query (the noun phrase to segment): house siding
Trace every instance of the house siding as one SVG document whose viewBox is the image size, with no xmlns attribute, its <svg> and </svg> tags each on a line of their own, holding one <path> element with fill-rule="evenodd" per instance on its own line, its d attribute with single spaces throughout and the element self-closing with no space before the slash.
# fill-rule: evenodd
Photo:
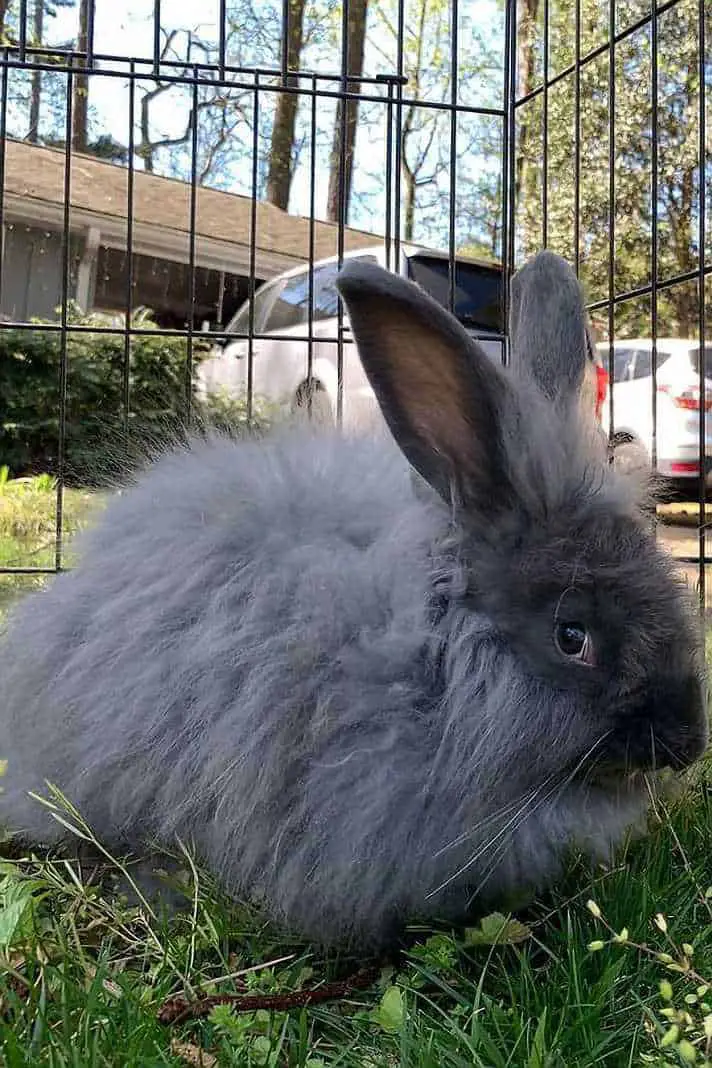
<svg viewBox="0 0 712 1068">
<path fill-rule="evenodd" d="M 26 321 L 34 317 L 50 320 L 58 320 L 58 307 L 62 302 L 63 246 L 61 235 L 48 229 L 9 222 L 5 227 L 0 296 L 0 314 L 14 320 Z M 70 242 L 69 287 L 69 298 L 74 300 L 78 264 L 80 256 L 80 242 L 73 237 Z"/>
</svg>

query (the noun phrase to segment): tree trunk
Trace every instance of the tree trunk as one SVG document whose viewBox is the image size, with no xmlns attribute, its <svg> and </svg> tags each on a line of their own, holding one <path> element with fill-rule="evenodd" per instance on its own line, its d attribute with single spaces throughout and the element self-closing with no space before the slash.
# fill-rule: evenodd
<svg viewBox="0 0 712 1068">
<path fill-rule="evenodd" d="M 29 124 L 27 140 L 33 143 L 37 143 L 39 139 L 39 129 L 42 89 L 42 70 L 37 68 L 32 71 L 30 101 Z M 33 42 L 35 46 L 40 46 L 43 42 L 43 28 L 45 8 L 45 0 L 35 0 L 33 16 Z"/>
<path fill-rule="evenodd" d="M 404 222 L 403 239 L 407 242 L 412 242 L 414 235 L 415 212 L 416 202 L 416 177 L 407 164 L 403 155 L 402 171 L 403 191 L 403 202 Z"/>
<path fill-rule="evenodd" d="M 142 158 L 145 171 L 152 174 L 154 170 L 154 154 L 150 137 L 150 103 L 151 97 L 147 94 L 141 99 L 140 106 L 140 120 L 141 142 L 137 149 L 137 154 Z"/>
<path fill-rule="evenodd" d="M 532 154 L 538 154 L 535 134 L 531 127 L 532 105 L 518 109 L 519 122 L 516 139 L 515 187 L 514 191 L 515 223 L 519 220 L 524 232 L 524 243 L 527 254 L 535 250 L 531 246 L 540 215 L 540 206 L 533 201 L 536 190 L 536 161 L 532 160 Z M 534 89 L 534 79 L 535 36 L 540 0 L 519 0 L 517 7 L 517 59 L 516 98 L 521 99 Z"/>
<path fill-rule="evenodd" d="M 696 265 L 696 258 L 693 254 L 695 243 L 693 235 L 693 217 L 695 188 L 694 175 L 695 168 L 686 165 L 680 177 L 673 179 L 675 196 L 667 196 L 667 209 L 675 271 L 681 273 L 693 272 Z M 673 325 L 680 337 L 689 338 L 694 336 L 698 321 L 698 296 L 697 287 L 694 282 L 672 286 L 665 292 L 672 312 Z"/>
<path fill-rule="evenodd" d="M 296 119 L 299 97 L 295 92 L 278 93 L 272 132 L 266 187 L 266 200 L 284 210 L 288 209 L 292 175 L 292 154 L 294 146 Z M 303 25 L 306 0 L 289 0 L 289 20 L 286 44 L 286 68 L 293 71 L 298 70 L 303 40 Z M 298 85 L 298 79 L 287 77 L 284 83 L 289 87 Z"/>
<path fill-rule="evenodd" d="M 674 259 L 671 269 L 680 274 L 693 272 L 697 265 L 697 257 L 694 253 L 696 224 L 695 202 L 697 161 L 690 160 L 672 172 L 668 171 L 667 186 L 662 192 L 670 229 L 671 249 Z M 665 291 L 672 313 L 673 325 L 681 338 L 694 337 L 699 318 L 697 285 L 692 282 L 671 287 Z M 696 99 L 698 78 L 697 54 L 688 55 L 683 93 L 684 99 L 691 102 Z M 671 145 L 681 141 L 684 136 L 681 126 L 684 120 L 669 112 L 661 134 L 664 144 Z"/>
<path fill-rule="evenodd" d="M 351 99 L 344 101 L 340 99 L 337 104 L 332 145 L 327 203 L 327 220 L 334 222 L 340 221 L 340 203 L 344 206 L 344 222 L 348 222 L 353 173 L 353 161 L 357 128 L 359 101 Z M 368 0 L 350 0 L 347 33 L 347 64 L 346 73 L 355 78 L 346 83 L 347 93 L 359 93 L 361 85 L 360 79 L 363 73 Z M 344 189 L 342 202 L 339 196 L 340 188 Z M 341 165 L 343 157 L 343 174 Z"/>
<path fill-rule="evenodd" d="M 414 160 L 410 159 L 409 148 L 414 131 L 416 119 L 415 105 L 411 103 L 408 107 L 402 123 L 400 136 L 401 176 L 403 187 L 402 197 L 403 227 L 403 237 L 405 241 L 413 241 L 415 228 L 416 196 L 419 176 L 426 159 L 427 153 L 418 155 L 417 146 Z M 420 6 L 416 34 L 416 51 L 412 65 L 405 72 L 408 78 L 410 93 L 414 101 L 420 98 L 420 83 L 423 66 L 423 52 L 425 28 L 428 14 L 428 0 L 419 0 Z M 396 219 L 396 226 L 400 228 L 400 219 Z M 437 112 L 434 117 L 437 122 Z"/>
<path fill-rule="evenodd" d="M 89 82 L 87 74 L 74 73 L 74 84 L 71 141 L 73 151 L 83 153 L 88 152 L 88 102 Z M 86 54 L 88 46 L 88 26 L 89 4 L 92 0 L 80 0 L 79 11 L 79 29 L 77 45 L 78 52 Z M 86 66 L 86 58 L 79 61 L 82 66 Z"/>
</svg>

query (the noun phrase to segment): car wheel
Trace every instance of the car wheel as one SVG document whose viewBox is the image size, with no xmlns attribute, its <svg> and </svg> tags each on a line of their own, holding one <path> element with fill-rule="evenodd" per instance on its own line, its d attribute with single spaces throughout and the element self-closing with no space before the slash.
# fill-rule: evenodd
<svg viewBox="0 0 712 1068">
<path fill-rule="evenodd" d="M 294 396 L 291 408 L 292 416 L 298 420 L 306 420 L 318 425 L 329 425 L 334 423 L 334 417 L 328 393 L 318 380 L 303 382 L 298 388 Z"/>
</svg>

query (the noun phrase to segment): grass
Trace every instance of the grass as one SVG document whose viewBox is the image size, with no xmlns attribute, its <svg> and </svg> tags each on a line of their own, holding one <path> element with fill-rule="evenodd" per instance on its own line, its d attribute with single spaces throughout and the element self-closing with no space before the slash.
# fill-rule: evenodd
<svg viewBox="0 0 712 1068">
<path fill-rule="evenodd" d="M 703 1064 L 711 1013 L 705 981 L 712 983 L 712 791 L 702 779 L 668 810 L 658 811 L 650 837 L 634 846 L 613 871 L 573 870 L 564 888 L 518 917 L 519 924 L 506 928 L 497 918 L 464 932 L 424 933 L 396 967 L 384 967 L 374 987 L 333 1004 L 288 1012 L 235 1014 L 227 1005 L 215 1007 L 207 1018 L 168 1027 L 158 1021 L 157 1012 L 167 997 L 198 993 L 291 991 L 349 969 L 347 962 L 330 961 L 275 934 L 247 910 L 226 901 L 206 876 L 186 866 L 186 911 L 166 921 L 100 887 L 91 870 L 59 858 L 16 858 L 0 868 L 0 951 L 4 968 L 0 983 L 0 1037 L 5 1065 L 156 1065 L 175 1064 L 306 1066 L 412 1066 L 416 1068 L 492 1068 Z"/>
<path fill-rule="evenodd" d="M 56 555 L 56 519 L 57 491 L 55 482 L 48 474 L 25 479 L 9 479 L 7 467 L 0 466 L 0 567 L 54 568 Z M 70 538 L 86 523 L 97 500 L 96 496 L 84 491 L 65 489 L 63 493 L 63 528 L 65 537 Z M 0 574 L 0 619 L 14 598 L 23 592 L 39 588 L 46 579 L 40 575 Z"/>
<path fill-rule="evenodd" d="M 273 1068 L 396 1068 L 573 1068 L 708 1064 L 712 1053 L 712 919 L 712 768 L 704 768 L 690 781 L 684 795 L 652 812 L 650 836 L 632 845 L 614 869 L 593 871 L 575 864 L 564 884 L 511 922 L 496 916 L 466 931 L 422 932 L 396 965 L 380 966 L 374 986 L 327 1005 L 284 1012 L 235 1013 L 227 1004 L 214 1008 L 206 1018 L 167 1026 L 157 1016 L 166 998 L 202 994 L 288 992 L 354 971 L 355 962 L 327 958 L 274 932 L 247 908 L 227 901 L 208 877 L 185 860 L 186 910 L 169 918 L 153 914 L 147 903 L 134 903 L 97 877 L 96 867 L 59 857 L 10 856 L 0 863 L 0 1063 L 6 1066 L 204 1065 Z M 0 562 L 52 561 L 55 493 L 49 479 L 15 485 L 0 479 Z M 68 492 L 65 503 L 68 528 L 78 529 L 91 516 L 91 497 Z M 71 810 L 65 815 L 85 838 L 92 835 Z M 105 861 L 107 870 L 122 873 L 121 859 Z"/>
</svg>

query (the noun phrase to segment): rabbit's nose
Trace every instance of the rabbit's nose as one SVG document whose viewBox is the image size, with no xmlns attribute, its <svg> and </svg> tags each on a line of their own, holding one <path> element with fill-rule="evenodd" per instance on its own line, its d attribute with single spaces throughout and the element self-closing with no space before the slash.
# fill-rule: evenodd
<svg viewBox="0 0 712 1068">
<path fill-rule="evenodd" d="M 695 675 L 688 675 L 682 684 L 677 686 L 663 685 L 656 696 L 657 714 L 654 720 L 654 734 L 659 743 L 656 747 L 661 763 L 676 770 L 681 770 L 695 763 L 706 752 L 709 734 L 706 685 Z"/>
<path fill-rule="evenodd" d="M 629 770 L 650 771 L 667 767 L 679 771 L 695 763 L 705 752 L 708 742 L 708 725 L 706 691 L 698 676 L 691 673 L 682 678 L 669 675 L 661 675 L 651 680 L 645 696 L 638 705 L 626 711 L 614 733 L 611 749 L 615 761 L 623 760 Z"/>
</svg>

